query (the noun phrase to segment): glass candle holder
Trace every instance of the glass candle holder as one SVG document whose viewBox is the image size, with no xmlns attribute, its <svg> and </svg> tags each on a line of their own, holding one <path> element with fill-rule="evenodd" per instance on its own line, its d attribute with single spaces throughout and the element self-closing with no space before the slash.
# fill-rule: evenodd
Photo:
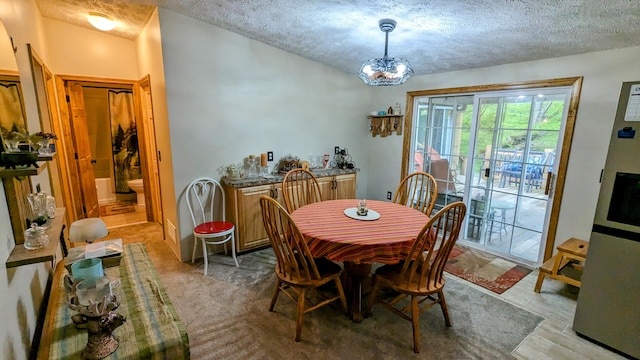
<svg viewBox="0 0 640 360">
<path fill-rule="evenodd" d="M 367 215 L 368 211 L 366 204 L 366 200 L 361 200 L 358 202 L 357 209 L 357 214 L 361 216 L 363 216 Z"/>
<path fill-rule="evenodd" d="M 24 234 L 25 240 L 24 245 L 25 249 L 30 250 L 36 250 L 42 248 L 48 244 L 48 236 L 44 232 L 44 228 L 37 227 L 35 223 L 33 223 L 30 229 L 25 230 L 25 236 Z"/>
</svg>

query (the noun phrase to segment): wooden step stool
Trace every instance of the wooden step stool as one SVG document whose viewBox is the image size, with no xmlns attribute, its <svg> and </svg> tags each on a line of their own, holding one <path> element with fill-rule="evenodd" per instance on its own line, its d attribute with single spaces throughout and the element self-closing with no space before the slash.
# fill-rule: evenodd
<svg viewBox="0 0 640 360">
<path fill-rule="evenodd" d="M 534 292 L 539 293 L 544 279 L 546 277 L 562 281 L 566 283 L 577 287 L 581 287 L 581 281 L 559 274 L 559 271 L 568 266 L 582 271 L 588 248 L 588 242 L 574 238 L 570 238 L 557 247 L 558 252 L 555 256 L 547 260 L 544 264 L 540 266 L 537 281 L 535 285 Z"/>
</svg>

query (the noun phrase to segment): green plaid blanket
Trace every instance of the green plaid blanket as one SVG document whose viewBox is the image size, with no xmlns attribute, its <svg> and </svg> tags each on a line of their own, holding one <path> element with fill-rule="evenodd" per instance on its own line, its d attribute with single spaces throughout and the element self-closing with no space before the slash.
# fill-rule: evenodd
<svg viewBox="0 0 640 360">
<path fill-rule="evenodd" d="M 112 279 L 120 278 L 121 285 L 113 290 L 121 305 L 115 310 L 126 317 L 126 323 L 114 330 L 113 334 L 119 341 L 119 348 L 106 359 L 189 359 L 189 343 L 187 333 L 167 295 L 149 258 L 144 244 L 130 244 L 125 246 L 120 266 L 105 269 L 105 275 Z M 56 312 L 49 359 L 78 359 L 87 342 L 87 330 L 76 329 L 70 317 L 76 313 L 67 306 L 67 291 L 60 291 L 57 304 L 52 311 Z M 63 276 L 59 284 L 52 285 L 63 287 Z"/>
</svg>

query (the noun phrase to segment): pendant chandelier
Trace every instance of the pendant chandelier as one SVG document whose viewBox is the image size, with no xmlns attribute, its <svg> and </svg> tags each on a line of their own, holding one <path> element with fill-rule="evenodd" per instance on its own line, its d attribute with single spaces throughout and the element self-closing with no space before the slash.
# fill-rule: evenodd
<svg viewBox="0 0 640 360">
<path fill-rule="evenodd" d="M 380 19 L 379 24 L 380 30 L 385 33 L 385 47 L 384 56 L 381 58 L 370 59 L 364 62 L 360 69 L 358 76 L 363 80 L 365 84 L 372 86 L 388 86 L 399 85 L 405 82 L 409 77 L 413 75 L 413 71 L 408 61 L 401 58 L 390 58 L 388 55 L 388 42 L 389 32 L 393 31 L 396 25 L 396 21 L 391 19 Z"/>
</svg>

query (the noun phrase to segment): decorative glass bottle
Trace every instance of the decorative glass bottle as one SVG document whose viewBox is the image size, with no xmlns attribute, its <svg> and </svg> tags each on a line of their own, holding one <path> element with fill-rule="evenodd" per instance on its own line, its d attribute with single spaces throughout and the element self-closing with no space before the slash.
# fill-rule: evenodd
<svg viewBox="0 0 640 360">
<path fill-rule="evenodd" d="M 33 193 L 27 195 L 27 199 L 29 203 L 31 212 L 30 220 L 31 224 L 35 224 L 40 227 L 47 228 L 49 225 L 49 218 L 47 208 L 47 194 L 43 192 Z"/>
<path fill-rule="evenodd" d="M 400 102 L 396 102 L 395 107 L 394 114 L 397 115 L 401 115 L 401 106 Z"/>
<path fill-rule="evenodd" d="M 248 159 L 247 158 L 247 162 L 249 165 L 249 172 L 248 176 L 249 178 L 253 178 L 258 177 L 257 166 L 256 168 L 257 160 L 254 155 L 250 155 Z"/>
</svg>

